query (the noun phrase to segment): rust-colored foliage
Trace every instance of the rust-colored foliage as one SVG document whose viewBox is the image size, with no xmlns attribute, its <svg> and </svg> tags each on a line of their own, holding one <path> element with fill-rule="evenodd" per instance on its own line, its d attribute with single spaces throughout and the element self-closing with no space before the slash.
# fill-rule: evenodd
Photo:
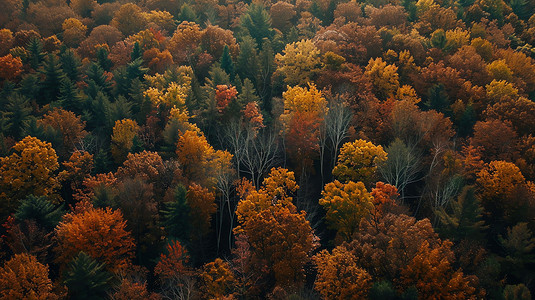
<svg viewBox="0 0 535 300">
<path fill-rule="evenodd" d="M 10 54 L 7 55 L 2 57 L 0 57 L 0 78 L 7 80 L 12 80 L 16 78 L 21 74 L 23 70 L 22 69 L 23 66 L 22 61 L 20 57 L 14 57 Z"/>
<path fill-rule="evenodd" d="M 238 93 L 235 87 L 226 85 L 218 85 L 216 88 L 216 96 L 215 94 L 216 104 L 217 108 L 220 113 L 224 111 L 228 106 L 231 102 L 231 101 L 236 99 Z"/>
<path fill-rule="evenodd" d="M 130 279 L 122 279 L 116 291 L 112 294 L 112 298 L 116 300 L 144 300 L 146 299 L 151 300 L 155 300 L 162 299 L 156 294 L 148 292 L 146 283 L 141 283 L 129 280 Z"/>
<path fill-rule="evenodd" d="M 285 169 L 272 169 L 270 176 L 264 180 L 263 187 L 259 190 L 252 190 L 247 197 L 239 202 L 237 209 L 238 220 L 240 225 L 234 231 L 238 234 L 244 233 L 248 237 L 248 242 L 252 249 L 254 260 L 258 262 L 265 261 L 270 273 L 279 285 L 288 286 L 302 283 L 303 277 L 303 265 L 308 259 L 308 254 L 312 249 L 313 236 L 311 227 L 305 216 L 305 212 L 298 212 L 289 194 L 297 190 L 293 172 L 289 172 Z"/>
<path fill-rule="evenodd" d="M 0 299 L 39 299 L 37 300 L 60 299 L 52 290 L 53 287 L 52 282 L 48 277 L 49 273 L 48 267 L 40 263 L 34 256 L 26 254 L 16 254 L 9 260 L 4 263 L 3 267 L 0 267 Z"/>
<path fill-rule="evenodd" d="M 187 274 L 191 272 L 190 268 L 187 266 L 189 262 L 189 256 L 185 248 L 177 241 L 173 241 L 166 246 L 166 250 L 167 254 L 162 253 L 160 256 L 160 260 L 157 264 L 155 268 L 155 273 L 162 279 L 167 279 L 182 275 L 183 274 Z"/>
<path fill-rule="evenodd" d="M 195 183 L 191 183 L 188 188 L 188 191 L 186 196 L 187 202 L 191 210 L 190 214 L 192 218 L 192 224 L 193 231 L 197 233 L 194 234 L 194 238 L 199 238 L 209 232 L 212 216 L 217 211 L 217 207 L 215 203 L 215 193 L 211 192 L 207 189 Z"/>
<path fill-rule="evenodd" d="M 81 211 L 68 214 L 60 224 L 56 227 L 56 235 L 58 240 L 58 244 L 56 248 L 57 257 L 57 261 L 62 264 L 66 264 L 82 250 L 92 257 L 106 264 L 107 268 L 111 270 L 116 270 L 127 268 L 131 263 L 135 246 L 134 241 L 129 232 L 125 231 L 126 223 L 120 211 L 109 208 L 103 209 L 90 207 Z"/>
<path fill-rule="evenodd" d="M 435 247 L 430 247 L 429 242 L 425 241 L 422 243 L 418 251 L 407 266 L 401 272 L 400 283 L 405 286 L 415 285 L 418 290 L 418 296 L 427 299 L 478 299 L 485 295 L 477 290 L 478 284 L 477 276 L 465 276 L 462 271 L 453 269 L 452 265 L 454 258 L 453 250 L 451 250 L 452 242 L 445 240 L 440 243 Z"/>
<path fill-rule="evenodd" d="M 59 175 L 59 179 L 70 182 L 71 188 L 74 190 L 82 188 L 82 184 L 87 177 L 89 177 L 91 172 L 93 168 L 93 155 L 85 151 L 74 151 L 68 160 L 62 163 L 64 170 Z"/>
<path fill-rule="evenodd" d="M 313 258 L 318 268 L 318 274 L 315 283 L 315 289 L 322 295 L 324 299 L 362 299 L 366 298 L 368 291 L 372 284 L 372 278 L 367 271 L 359 267 L 357 259 L 351 251 L 347 250 L 345 246 L 338 246 L 330 253 L 325 249 Z"/>
<path fill-rule="evenodd" d="M 155 182 L 160 174 L 160 173 L 164 168 L 164 164 L 163 160 L 159 154 L 155 152 L 147 151 L 142 152 L 133 154 L 131 153 L 128 154 L 126 159 L 121 167 L 119 167 L 116 174 L 118 178 L 130 178 L 139 177 L 150 182 Z"/>
<path fill-rule="evenodd" d="M 372 188 L 371 195 L 373 198 L 373 204 L 374 208 L 372 214 L 375 220 L 383 216 L 387 213 L 393 208 L 397 206 L 396 200 L 399 195 L 397 188 L 394 186 L 380 181 L 376 183 L 375 188 Z"/>
<path fill-rule="evenodd" d="M 88 133 L 84 130 L 85 122 L 78 116 L 77 116 L 72 112 L 61 109 L 54 109 L 46 114 L 38 123 L 44 127 L 49 127 L 59 132 L 62 136 L 63 146 L 60 153 L 62 156 L 66 156 L 74 150 L 76 146 Z"/>
</svg>

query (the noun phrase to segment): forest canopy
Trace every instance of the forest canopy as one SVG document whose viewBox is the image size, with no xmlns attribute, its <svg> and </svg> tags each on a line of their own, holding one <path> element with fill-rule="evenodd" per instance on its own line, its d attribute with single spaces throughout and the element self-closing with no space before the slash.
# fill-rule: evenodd
<svg viewBox="0 0 535 300">
<path fill-rule="evenodd" d="M 0 0 L 0 299 L 532 299 L 535 271 L 535 0 L 318 0 L 244 1 L 185 0 Z"/>
</svg>

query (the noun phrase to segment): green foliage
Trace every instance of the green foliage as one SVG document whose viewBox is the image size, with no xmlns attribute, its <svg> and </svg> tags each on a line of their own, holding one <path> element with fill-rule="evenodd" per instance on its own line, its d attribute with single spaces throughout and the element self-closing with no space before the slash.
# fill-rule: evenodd
<svg viewBox="0 0 535 300">
<path fill-rule="evenodd" d="M 113 64 L 111 60 L 108 57 L 109 53 L 106 47 L 99 47 L 97 50 L 96 54 L 97 58 L 97 62 L 102 69 L 109 72 Z"/>
<path fill-rule="evenodd" d="M 29 220 L 34 220 L 38 224 L 42 226 L 48 230 L 52 230 L 60 221 L 62 216 L 65 212 L 61 206 L 56 208 L 45 196 L 38 197 L 33 195 L 29 195 L 26 199 L 21 202 L 17 210 L 14 215 L 18 221 Z"/>
<path fill-rule="evenodd" d="M 70 80 L 75 82 L 79 80 L 80 75 L 81 61 L 74 51 L 69 49 L 60 54 L 60 59 L 61 65 L 63 72 Z"/>
<path fill-rule="evenodd" d="M 80 252 L 68 266 L 68 268 L 64 274 L 64 282 L 68 289 L 71 299 L 78 299 L 82 300 L 87 299 L 107 299 L 107 291 L 109 290 L 112 277 L 104 268 L 104 264 L 100 264 L 84 252 Z"/>
<path fill-rule="evenodd" d="M 197 16 L 195 12 L 191 7 L 191 6 L 186 3 L 184 3 L 181 7 L 180 12 L 178 18 L 179 21 L 198 22 L 198 20 Z"/>
<path fill-rule="evenodd" d="M 428 91 L 427 100 L 425 103 L 426 108 L 435 110 L 444 114 L 449 115 L 451 110 L 450 109 L 450 100 L 448 95 L 445 90 L 445 86 L 441 83 L 433 85 Z"/>
<path fill-rule="evenodd" d="M 220 66 L 226 73 L 230 75 L 230 79 L 233 80 L 236 74 L 234 63 L 233 64 L 232 58 L 229 51 L 229 47 L 225 44 L 223 51 L 220 61 Z"/>
<path fill-rule="evenodd" d="M 29 104 L 29 100 L 25 96 L 18 94 L 14 94 L 7 99 L 7 104 L 3 110 L 2 108 L 2 126 L 1 130 L 8 136 L 12 136 L 13 138 L 18 139 L 22 138 L 22 134 L 27 126 L 30 119 L 32 110 Z"/>
<path fill-rule="evenodd" d="M 45 55 L 43 51 L 43 46 L 39 38 L 32 38 L 29 42 L 26 48 L 29 53 L 29 63 L 32 69 L 37 70 L 40 66 L 44 59 Z"/>
<path fill-rule="evenodd" d="M 66 110 L 71 111 L 77 114 L 81 114 L 83 110 L 83 105 L 82 98 L 79 93 L 78 89 L 75 84 L 68 76 L 61 79 L 58 99 L 60 108 L 61 107 Z"/>
<path fill-rule="evenodd" d="M 274 35 L 274 31 L 271 27 L 271 19 L 268 13 L 265 9 L 261 4 L 252 3 L 246 13 L 242 16 L 241 21 L 241 25 L 243 29 L 247 31 L 250 36 L 255 40 L 257 45 L 259 45 L 262 49 L 263 38 L 272 39 Z"/>
<path fill-rule="evenodd" d="M 56 100 L 60 94 L 60 90 L 61 82 L 65 75 L 62 70 L 60 60 L 53 54 L 49 54 L 44 61 L 43 66 L 41 73 L 44 77 L 44 79 L 41 83 L 41 100 L 43 104 L 46 104 Z"/>
<path fill-rule="evenodd" d="M 162 212 L 164 219 L 163 223 L 168 235 L 183 242 L 187 242 L 189 240 L 190 230 L 190 208 L 187 202 L 186 197 L 187 190 L 184 186 L 180 185 L 174 188 L 172 201 L 165 203 L 165 208 Z"/>
<path fill-rule="evenodd" d="M 489 227 L 484 224 L 483 218 L 483 209 L 475 193 L 475 189 L 471 186 L 465 186 L 456 201 L 451 201 L 449 212 L 442 208 L 436 212 L 441 224 L 439 231 L 446 237 L 454 241 L 459 241 L 463 239 L 476 240 L 482 240 L 484 237 L 484 231 Z"/>
</svg>

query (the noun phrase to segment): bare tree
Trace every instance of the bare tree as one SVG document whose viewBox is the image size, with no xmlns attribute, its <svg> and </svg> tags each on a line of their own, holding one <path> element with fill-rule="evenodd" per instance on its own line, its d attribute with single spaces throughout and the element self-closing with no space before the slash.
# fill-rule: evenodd
<svg viewBox="0 0 535 300">
<path fill-rule="evenodd" d="M 326 135 L 330 142 L 331 151 L 332 155 L 331 166 L 335 165 L 339 150 L 343 141 L 348 137 L 348 132 L 349 126 L 352 116 L 350 108 L 343 102 L 342 102 L 338 96 L 338 100 L 332 102 L 327 113 L 325 121 Z"/>
<path fill-rule="evenodd" d="M 387 162 L 379 166 L 379 171 L 385 181 L 389 184 L 396 186 L 399 192 L 402 202 L 405 198 L 405 191 L 407 186 L 421 179 L 418 174 L 421 170 L 421 166 L 420 162 L 421 158 L 415 147 L 407 146 L 401 139 L 397 139 L 389 145 L 386 149 L 388 156 Z"/>
<path fill-rule="evenodd" d="M 242 163 L 244 168 L 243 171 L 251 176 L 252 180 L 256 187 L 260 185 L 260 180 L 267 171 L 277 164 L 279 155 L 279 147 L 277 134 L 270 130 L 261 130 L 253 138 L 250 134 L 246 139 L 246 145 Z"/>
</svg>

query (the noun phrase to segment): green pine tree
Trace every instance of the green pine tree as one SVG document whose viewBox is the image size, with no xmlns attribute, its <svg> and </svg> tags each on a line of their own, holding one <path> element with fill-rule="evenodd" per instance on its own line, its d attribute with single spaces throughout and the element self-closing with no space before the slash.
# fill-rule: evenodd
<svg viewBox="0 0 535 300">
<path fill-rule="evenodd" d="M 195 22 L 197 23 L 199 21 L 195 12 L 191 7 L 191 6 L 186 3 L 184 3 L 181 8 L 180 11 L 178 18 L 178 20 L 182 22 L 182 21 Z"/>
<path fill-rule="evenodd" d="M 99 47 L 97 50 L 96 54 L 97 58 L 97 62 L 102 69 L 109 72 L 113 64 L 111 60 L 109 58 L 109 53 L 106 47 Z"/>
<path fill-rule="evenodd" d="M 104 268 L 104 264 L 100 264 L 84 252 L 80 252 L 68 266 L 68 268 L 64 274 L 64 282 L 68 289 L 70 298 L 73 299 L 83 300 L 96 299 L 107 299 L 107 291 L 109 290 L 112 277 Z"/>
<path fill-rule="evenodd" d="M 76 82 L 80 79 L 80 69 L 82 64 L 80 59 L 72 49 L 68 49 L 60 54 L 60 58 L 62 69 L 64 73 L 71 81 Z"/>
<path fill-rule="evenodd" d="M 185 242 L 189 241 L 190 231 L 190 208 L 187 202 L 186 195 L 187 191 L 185 187 L 179 184 L 174 191 L 174 197 L 173 201 L 165 203 L 165 208 L 162 212 L 164 219 L 164 226 L 168 235 L 181 241 Z"/>
<path fill-rule="evenodd" d="M 221 69 L 222 69 L 229 74 L 231 80 L 235 79 L 236 72 L 234 64 L 231 57 L 228 45 L 225 45 L 223 51 L 220 61 L 220 65 Z"/>
<path fill-rule="evenodd" d="M 441 112 L 448 116 L 451 114 L 450 104 L 450 100 L 448 95 L 445 90 L 445 86 L 441 83 L 434 85 L 428 89 L 427 100 L 424 105 L 429 109 L 433 109 L 439 112 Z"/>
<path fill-rule="evenodd" d="M 45 196 L 38 197 L 33 195 L 29 195 L 28 197 L 21 202 L 17 210 L 14 215 L 17 221 L 28 220 L 34 220 L 38 224 L 44 228 L 48 230 L 54 229 L 61 220 L 62 216 L 65 212 L 61 207 L 56 208 Z"/>
<path fill-rule="evenodd" d="M 8 136 L 10 136 L 17 140 L 21 139 L 25 128 L 31 118 L 31 114 L 32 110 L 30 106 L 28 98 L 17 93 L 10 96 L 7 100 L 7 104 L 2 112 L 3 128 L 1 128 L 3 133 L 4 133 Z"/>
<path fill-rule="evenodd" d="M 41 83 L 41 96 L 42 94 L 41 103 L 46 104 L 57 100 L 60 93 L 60 88 L 61 82 L 65 75 L 62 70 L 61 65 L 57 57 L 53 54 L 49 54 L 45 60 L 43 65 L 43 69 L 41 70 L 41 74 L 44 75 L 44 79 Z"/>
<path fill-rule="evenodd" d="M 82 99 L 76 86 L 68 77 L 64 77 L 61 81 L 60 88 L 60 93 L 58 99 L 61 107 L 65 109 L 73 112 L 77 114 L 81 114 L 83 109 L 83 104 Z"/>
<path fill-rule="evenodd" d="M 27 52 L 28 50 L 29 56 L 29 61 L 30 67 L 34 70 L 38 70 L 45 57 L 45 53 L 43 51 L 43 47 L 42 43 L 39 39 L 34 37 L 29 41 L 27 46 L 26 47 Z"/>
<path fill-rule="evenodd" d="M 240 44 L 240 52 L 237 58 L 237 62 L 236 67 L 238 75 L 242 78 L 248 78 L 254 83 L 258 81 L 258 72 L 259 68 L 258 53 L 256 42 L 250 36 L 246 36 Z"/>
<path fill-rule="evenodd" d="M 438 210 L 436 213 L 439 218 L 441 225 L 438 230 L 446 237 L 454 241 L 459 241 L 464 239 L 475 240 L 480 240 L 484 238 L 484 231 L 489 227 L 484 224 L 483 218 L 483 209 L 475 193 L 474 187 L 470 186 L 465 186 L 460 194 L 455 201 L 451 201 L 449 210 L 447 211 L 443 208 Z"/>
<path fill-rule="evenodd" d="M 133 48 L 132 52 L 131 53 L 131 60 L 133 61 L 137 59 L 142 58 L 142 50 L 138 42 L 135 42 Z"/>
<path fill-rule="evenodd" d="M 271 19 L 269 14 L 261 4 L 252 3 L 246 13 L 242 15 L 241 22 L 241 27 L 247 31 L 251 37 L 255 39 L 257 45 L 262 46 L 262 42 L 264 38 L 271 39 L 274 35 L 274 31 L 271 27 Z"/>
</svg>

